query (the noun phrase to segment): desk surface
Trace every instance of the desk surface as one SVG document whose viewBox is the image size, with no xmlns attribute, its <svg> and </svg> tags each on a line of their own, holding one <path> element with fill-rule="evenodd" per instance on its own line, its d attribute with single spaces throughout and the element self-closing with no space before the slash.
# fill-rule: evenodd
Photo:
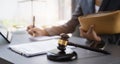
<svg viewBox="0 0 120 64">
<path fill-rule="evenodd" d="M 112 54 L 110 55 L 105 55 L 100 53 L 94 52 L 87 50 L 79 48 L 73 48 L 75 49 L 72 49 L 76 51 L 78 55 L 78 59 L 73 61 L 65 62 L 57 62 L 51 61 L 47 59 L 46 55 L 41 55 L 33 57 L 28 58 L 20 55 L 16 53 L 15 53 L 12 51 L 8 49 L 8 45 L 19 44 L 31 42 L 29 38 L 27 33 L 25 32 L 21 33 L 14 33 L 13 35 L 12 42 L 13 43 L 9 44 L 0 45 L 0 57 L 5 59 L 13 63 L 18 64 L 62 64 L 60 63 L 65 64 L 116 64 L 120 63 L 120 49 L 119 51 L 120 47 L 120 46 L 110 45 L 106 47 L 106 50 L 110 51 Z M 82 44 L 87 40 L 79 38 L 75 37 L 73 37 L 69 39 L 71 42 L 80 43 Z"/>
</svg>

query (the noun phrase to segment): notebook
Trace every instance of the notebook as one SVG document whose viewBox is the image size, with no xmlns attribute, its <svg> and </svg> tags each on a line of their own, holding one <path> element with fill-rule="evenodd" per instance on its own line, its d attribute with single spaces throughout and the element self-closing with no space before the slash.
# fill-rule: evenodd
<svg viewBox="0 0 120 64">
<path fill-rule="evenodd" d="M 58 39 L 50 39 L 52 40 L 48 40 L 44 41 L 46 40 L 42 41 L 33 42 L 21 44 L 11 45 L 9 45 L 9 49 L 10 49 L 15 52 L 20 54 L 21 55 L 28 57 L 39 55 L 44 54 L 53 49 L 57 48 L 58 44 Z"/>
</svg>

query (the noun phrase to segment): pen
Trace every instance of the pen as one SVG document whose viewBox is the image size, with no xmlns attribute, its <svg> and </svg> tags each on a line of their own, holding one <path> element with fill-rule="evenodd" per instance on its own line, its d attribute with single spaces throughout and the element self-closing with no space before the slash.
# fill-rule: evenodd
<svg viewBox="0 0 120 64">
<path fill-rule="evenodd" d="M 33 27 L 35 27 L 35 16 L 33 16 Z"/>
<path fill-rule="evenodd" d="M 33 29 L 35 26 L 35 16 L 33 16 Z M 33 33 L 32 36 L 35 37 L 35 33 Z"/>
</svg>

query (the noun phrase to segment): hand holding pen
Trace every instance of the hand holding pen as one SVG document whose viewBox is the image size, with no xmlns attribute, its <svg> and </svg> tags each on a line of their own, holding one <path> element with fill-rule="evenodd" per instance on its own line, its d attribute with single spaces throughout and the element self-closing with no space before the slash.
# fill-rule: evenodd
<svg viewBox="0 0 120 64">
<path fill-rule="evenodd" d="M 34 27 L 30 28 L 30 25 L 28 28 L 30 29 L 27 29 L 27 31 L 30 35 L 34 37 L 41 36 L 49 36 L 49 35 L 45 29 L 41 29 L 36 27 L 32 28 Z"/>
<path fill-rule="evenodd" d="M 34 31 L 35 25 L 35 16 L 33 16 L 32 19 L 32 25 L 28 26 L 27 29 L 28 33 L 34 37 L 35 36 L 35 32 L 37 31 Z"/>
<path fill-rule="evenodd" d="M 49 35 L 46 30 L 41 28 L 37 28 L 35 25 L 35 16 L 33 16 L 33 21 L 32 25 L 31 25 L 27 27 L 27 31 L 30 35 L 34 37 L 39 36 L 48 36 Z"/>
</svg>

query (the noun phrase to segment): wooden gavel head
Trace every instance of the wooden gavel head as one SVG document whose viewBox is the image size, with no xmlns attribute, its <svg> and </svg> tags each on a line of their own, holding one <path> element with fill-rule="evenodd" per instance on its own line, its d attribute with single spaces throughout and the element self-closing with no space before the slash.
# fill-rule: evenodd
<svg viewBox="0 0 120 64">
<path fill-rule="evenodd" d="M 59 46 L 57 48 L 62 51 L 64 51 L 65 50 L 68 43 L 68 40 L 69 36 L 67 34 L 63 33 L 59 35 L 62 37 L 58 40 L 58 44 Z"/>
</svg>

